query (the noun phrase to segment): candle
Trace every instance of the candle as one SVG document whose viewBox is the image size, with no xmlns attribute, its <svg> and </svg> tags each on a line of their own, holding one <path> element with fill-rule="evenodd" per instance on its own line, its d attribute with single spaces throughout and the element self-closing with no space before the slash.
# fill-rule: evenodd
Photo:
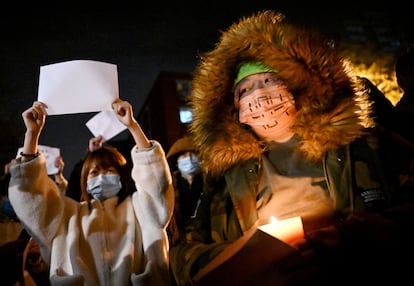
<svg viewBox="0 0 414 286">
<path fill-rule="evenodd" d="M 272 216 L 270 223 L 259 226 L 257 227 L 261 230 L 276 238 L 288 243 L 292 242 L 300 238 L 303 238 L 304 236 L 303 226 L 301 217 L 294 217 L 282 220 L 278 220 Z"/>
</svg>

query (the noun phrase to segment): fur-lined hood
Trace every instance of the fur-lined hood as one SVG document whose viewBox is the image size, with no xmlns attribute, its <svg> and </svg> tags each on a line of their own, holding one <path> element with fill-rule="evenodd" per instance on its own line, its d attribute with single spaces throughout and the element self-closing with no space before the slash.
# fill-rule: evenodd
<svg viewBox="0 0 414 286">
<path fill-rule="evenodd" d="M 260 61 L 278 72 L 279 77 L 284 81 L 295 98 L 297 115 L 294 131 L 300 138 L 300 149 L 310 160 L 320 160 L 325 152 L 350 142 L 364 134 L 365 127 L 370 127 L 374 124 L 370 114 L 371 105 L 366 94 L 359 91 L 358 82 L 346 62 L 323 36 L 316 31 L 311 31 L 288 22 L 284 15 L 273 11 L 264 11 L 242 19 L 229 27 L 227 31 L 223 32 L 220 40 L 212 51 L 205 53 L 194 73 L 190 98 L 190 104 L 193 108 L 194 118 L 189 130 L 194 134 L 194 141 L 199 150 L 205 170 L 214 175 L 223 174 L 229 167 L 254 157 L 259 157 L 264 151 L 264 145 L 248 128 L 238 122 L 238 111 L 234 108 L 232 88 L 239 64 L 248 61 Z"/>
</svg>

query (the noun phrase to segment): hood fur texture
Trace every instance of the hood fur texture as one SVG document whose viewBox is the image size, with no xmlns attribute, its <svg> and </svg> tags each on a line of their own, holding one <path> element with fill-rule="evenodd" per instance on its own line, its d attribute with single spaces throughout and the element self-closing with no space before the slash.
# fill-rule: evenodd
<svg viewBox="0 0 414 286">
<path fill-rule="evenodd" d="M 364 134 L 365 128 L 374 125 L 370 115 L 371 105 L 366 94 L 360 91 L 356 78 L 352 73 L 345 59 L 340 56 L 331 43 L 316 31 L 312 31 L 288 22 L 284 15 L 273 11 L 264 11 L 242 19 L 224 31 L 214 49 L 202 55 L 201 60 L 193 75 L 192 90 L 189 99 L 195 116 L 189 130 L 193 133 L 195 143 L 199 150 L 205 170 L 214 175 L 221 175 L 229 168 L 236 164 L 261 155 L 265 150 L 264 144 L 245 126 L 238 122 L 238 111 L 234 108 L 232 88 L 239 64 L 248 61 L 259 61 L 278 71 L 278 75 L 287 85 L 295 99 L 297 110 L 297 118 L 293 129 L 300 139 L 300 150 L 311 160 L 320 160 L 325 152 L 351 142 Z"/>
</svg>

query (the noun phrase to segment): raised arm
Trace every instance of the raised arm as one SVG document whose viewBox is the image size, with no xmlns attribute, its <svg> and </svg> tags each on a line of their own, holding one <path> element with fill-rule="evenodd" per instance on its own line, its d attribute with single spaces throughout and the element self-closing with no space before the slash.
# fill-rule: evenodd
<svg viewBox="0 0 414 286">
<path fill-rule="evenodd" d="M 46 109 L 47 105 L 39 101 L 35 101 L 31 107 L 23 112 L 22 115 L 26 128 L 26 130 L 22 152 L 22 162 L 27 161 L 32 159 L 37 155 L 38 142 L 40 135 L 45 123 L 47 113 Z"/>
<path fill-rule="evenodd" d="M 129 102 L 118 99 L 118 100 L 114 101 L 112 105 L 113 109 L 115 112 L 119 121 L 126 126 L 132 135 L 136 144 L 137 148 L 148 148 L 152 146 L 150 142 L 142 130 L 140 126 L 134 117 L 133 112 L 132 106 Z"/>
</svg>

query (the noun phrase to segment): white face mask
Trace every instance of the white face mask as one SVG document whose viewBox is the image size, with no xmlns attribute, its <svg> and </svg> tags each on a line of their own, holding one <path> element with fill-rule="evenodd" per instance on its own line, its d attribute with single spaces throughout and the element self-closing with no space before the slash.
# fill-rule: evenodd
<svg viewBox="0 0 414 286">
<path fill-rule="evenodd" d="M 289 128 L 295 123 L 295 115 L 296 111 L 293 97 L 292 95 L 283 84 L 274 85 L 255 89 L 254 91 L 247 95 L 242 97 L 239 102 L 239 121 L 250 126 L 258 136 L 267 141 L 282 141 L 286 139 L 287 135 L 291 137 L 292 134 Z"/>
<path fill-rule="evenodd" d="M 104 200 L 115 196 L 118 194 L 122 187 L 120 180 L 120 176 L 116 174 L 101 174 L 97 176 L 87 180 L 87 191 L 91 196 L 97 200 Z"/>
<path fill-rule="evenodd" d="M 183 174 L 189 176 L 191 176 L 195 174 L 199 171 L 201 167 L 201 163 L 200 162 L 196 156 L 188 156 L 177 160 L 178 166 L 179 171 Z"/>
</svg>

